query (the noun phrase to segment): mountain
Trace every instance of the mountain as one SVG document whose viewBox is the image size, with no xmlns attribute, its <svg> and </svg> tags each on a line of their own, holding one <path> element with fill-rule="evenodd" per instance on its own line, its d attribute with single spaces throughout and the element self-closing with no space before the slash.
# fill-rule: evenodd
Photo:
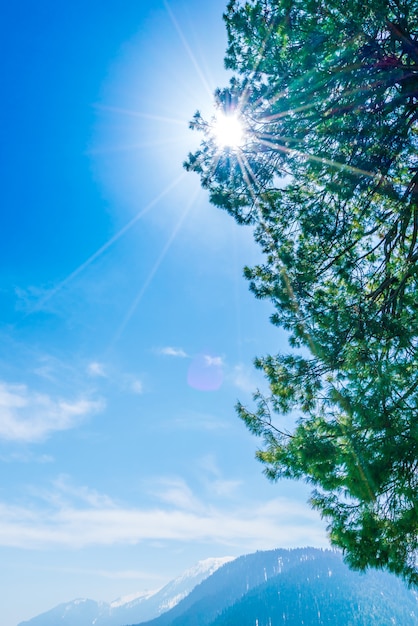
<svg viewBox="0 0 418 626">
<path fill-rule="evenodd" d="M 414 626 L 418 626 L 418 593 L 407 588 L 401 580 L 385 572 L 373 571 L 362 574 L 352 571 L 345 565 L 339 552 L 309 548 L 287 550 L 281 549 L 256 553 L 237 558 L 209 559 L 201 562 L 158 591 L 131 595 L 114 601 L 110 604 L 81 599 L 61 605 L 18 626 L 120 626 L 139 623 L 143 626 L 302 626 Z"/>
<path fill-rule="evenodd" d="M 47 612 L 37 616 L 27 621 L 21 622 L 18 626 L 120 626 L 149 620 L 158 616 L 173 607 L 192 591 L 194 587 L 210 576 L 220 567 L 233 560 L 232 556 L 221 558 L 212 558 L 201 561 L 162 588 L 156 591 L 139 593 L 120 598 L 110 603 L 98 602 L 88 599 L 78 599 L 59 605 Z"/>
<path fill-rule="evenodd" d="M 407 588 L 401 580 L 385 572 L 373 571 L 362 574 L 352 571 L 344 564 L 340 552 L 308 548 L 259 552 L 239 558 L 225 565 L 204 581 L 171 610 L 140 626 L 301 626 L 405 626 L 418 626 L 418 594 Z"/>
<path fill-rule="evenodd" d="M 319 559 L 314 562 L 302 562 L 285 576 L 278 576 L 252 590 L 213 621 L 210 626 L 255 626 L 299 626 L 303 624 L 311 626 L 418 626 L 418 595 L 407 589 L 403 583 L 391 575 L 375 571 L 371 571 L 364 575 L 353 572 L 339 559 L 326 560 L 321 563 Z"/>
</svg>

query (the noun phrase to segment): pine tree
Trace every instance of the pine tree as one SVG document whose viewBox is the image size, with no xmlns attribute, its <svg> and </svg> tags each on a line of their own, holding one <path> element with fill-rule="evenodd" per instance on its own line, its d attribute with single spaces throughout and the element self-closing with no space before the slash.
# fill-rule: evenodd
<svg viewBox="0 0 418 626">
<path fill-rule="evenodd" d="M 199 151 L 189 155 L 185 168 L 198 172 L 213 204 L 227 210 L 239 223 L 251 224 L 264 254 L 264 263 L 244 270 L 255 296 L 270 299 L 276 309 L 271 321 L 289 332 L 290 353 L 257 358 L 254 365 L 265 372 L 271 389 L 268 397 L 256 391 L 253 410 L 238 404 L 238 413 L 251 431 L 263 439 L 263 449 L 256 453 L 271 480 L 287 477 L 305 480 L 313 486 L 311 502 L 327 521 L 332 544 L 343 548 L 347 562 L 354 568 L 386 568 L 418 586 L 418 289 L 418 1 L 412 0 L 254 0 L 244 4 L 231 0 L 224 15 L 229 40 L 225 63 L 234 74 L 228 87 L 215 92 L 218 111 L 241 122 L 244 136 L 238 145 L 220 146 L 215 133 L 216 119 L 206 121 L 197 112 L 190 126 L 205 133 Z M 280 415 L 297 415 L 292 431 L 280 427 Z"/>
</svg>

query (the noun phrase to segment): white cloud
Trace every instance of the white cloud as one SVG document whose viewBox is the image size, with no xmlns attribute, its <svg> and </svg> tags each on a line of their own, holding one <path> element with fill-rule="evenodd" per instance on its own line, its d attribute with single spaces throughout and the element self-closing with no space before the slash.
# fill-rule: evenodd
<svg viewBox="0 0 418 626">
<path fill-rule="evenodd" d="M 185 481 L 180 478 L 162 478 L 164 479 L 159 479 L 154 483 L 152 483 L 152 490 L 154 495 L 158 497 L 158 499 L 179 509 L 190 510 L 201 510 L 201 504 L 198 499 L 194 497 L 192 491 Z"/>
<path fill-rule="evenodd" d="M 96 490 L 85 486 L 74 486 L 68 476 L 64 475 L 60 475 L 53 483 L 55 489 L 58 494 L 72 498 L 90 506 L 94 508 L 106 507 L 107 508 L 114 508 L 114 504 L 111 498 L 106 495 L 100 493 Z"/>
<path fill-rule="evenodd" d="M 326 545 L 325 533 L 315 517 L 290 502 L 278 500 L 270 504 L 269 510 L 254 506 L 249 510 L 223 511 L 211 509 L 200 513 L 186 510 L 169 510 L 161 508 L 148 509 L 104 507 L 94 508 L 90 507 L 80 508 L 67 507 L 48 514 L 16 507 L 0 506 L 0 545 L 12 547 L 29 548 L 44 546 L 84 547 L 91 545 L 108 545 L 118 543 L 133 544 L 150 540 L 205 541 L 227 545 L 245 545 L 249 550 L 302 545 Z"/>
<path fill-rule="evenodd" d="M 103 364 L 99 362 L 93 361 L 88 364 L 87 370 L 89 375 L 95 377 L 106 377 L 106 373 L 105 368 Z"/>
<path fill-rule="evenodd" d="M 54 488 L 61 489 L 60 497 L 51 497 L 47 505 L 27 507 L 0 504 L 0 545 L 30 549 L 36 547 L 58 547 L 77 548 L 96 545 L 151 543 L 167 540 L 188 543 L 205 541 L 224 546 L 235 546 L 246 551 L 303 545 L 327 546 L 327 541 L 324 526 L 318 515 L 307 507 L 285 498 L 278 498 L 265 503 L 250 501 L 244 506 L 222 510 L 197 498 L 182 481 L 167 482 L 160 494 L 169 507 L 159 505 L 152 508 L 131 507 L 118 505 L 109 498 L 83 487 L 78 494 L 72 493 L 65 481 L 63 487 L 58 482 Z"/>
<path fill-rule="evenodd" d="M 135 375 L 121 371 L 115 370 L 115 368 L 108 364 L 97 361 L 91 361 L 87 366 L 87 372 L 91 377 L 107 379 L 105 383 L 114 385 L 117 388 L 122 391 L 127 391 L 138 395 L 143 393 L 143 382 Z"/>
<path fill-rule="evenodd" d="M 236 480 L 217 479 L 211 482 L 211 486 L 212 492 L 218 496 L 223 497 L 231 497 L 237 490 L 242 484 L 242 481 Z"/>
<path fill-rule="evenodd" d="M 160 354 L 170 356 L 183 358 L 187 358 L 188 356 L 186 352 L 181 348 L 171 347 L 173 346 L 168 346 L 160 349 L 158 351 Z"/>
<path fill-rule="evenodd" d="M 88 416 L 104 408 L 104 402 L 100 400 L 93 400 L 81 397 L 75 400 L 67 400 L 60 398 L 53 398 L 49 395 L 30 391 L 26 385 L 0 382 L 0 439 L 22 442 L 38 442 L 43 440 L 54 432 L 72 429 Z"/>
<path fill-rule="evenodd" d="M 223 365 L 223 360 L 221 356 L 218 356 L 204 355 L 204 360 L 206 365 L 216 367 L 222 367 Z"/>
</svg>

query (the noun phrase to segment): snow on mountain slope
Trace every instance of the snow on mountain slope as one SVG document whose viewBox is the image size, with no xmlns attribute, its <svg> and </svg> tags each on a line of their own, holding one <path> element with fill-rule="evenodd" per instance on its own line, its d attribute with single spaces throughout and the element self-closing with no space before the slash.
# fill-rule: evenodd
<svg viewBox="0 0 418 626">
<path fill-rule="evenodd" d="M 194 587 L 207 578 L 223 565 L 235 559 L 232 557 L 224 557 L 222 558 L 212 558 L 201 561 L 185 572 L 179 577 L 169 583 L 154 596 L 153 600 L 158 602 L 159 606 L 159 611 L 154 615 L 156 616 L 170 609 L 174 606 L 190 593 Z"/>
<path fill-rule="evenodd" d="M 122 597 L 110 603 L 105 603 L 87 599 L 78 599 L 59 605 L 47 612 L 19 624 L 19 626 L 58 626 L 118 626 L 150 620 L 158 616 L 172 608 L 186 596 L 201 582 L 211 575 L 224 564 L 234 560 L 234 556 L 233 557 L 211 558 L 201 561 L 159 590 L 148 592 L 141 592 Z"/>
<path fill-rule="evenodd" d="M 146 600 L 160 591 L 160 589 L 156 589 L 156 590 L 140 592 L 135 593 L 124 596 L 119 598 L 115 600 L 110 603 L 110 607 L 113 609 L 133 603 L 140 601 Z"/>
</svg>

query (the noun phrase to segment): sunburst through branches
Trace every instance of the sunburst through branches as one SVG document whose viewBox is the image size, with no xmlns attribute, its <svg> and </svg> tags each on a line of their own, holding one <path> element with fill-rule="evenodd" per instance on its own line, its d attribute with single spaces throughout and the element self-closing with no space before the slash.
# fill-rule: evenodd
<svg viewBox="0 0 418 626">
<path fill-rule="evenodd" d="M 236 149 L 240 148 L 245 143 L 245 133 L 243 124 L 239 116 L 235 113 L 223 113 L 219 112 L 216 116 L 212 126 L 212 131 L 216 145 L 221 149 L 225 148 Z"/>
</svg>

